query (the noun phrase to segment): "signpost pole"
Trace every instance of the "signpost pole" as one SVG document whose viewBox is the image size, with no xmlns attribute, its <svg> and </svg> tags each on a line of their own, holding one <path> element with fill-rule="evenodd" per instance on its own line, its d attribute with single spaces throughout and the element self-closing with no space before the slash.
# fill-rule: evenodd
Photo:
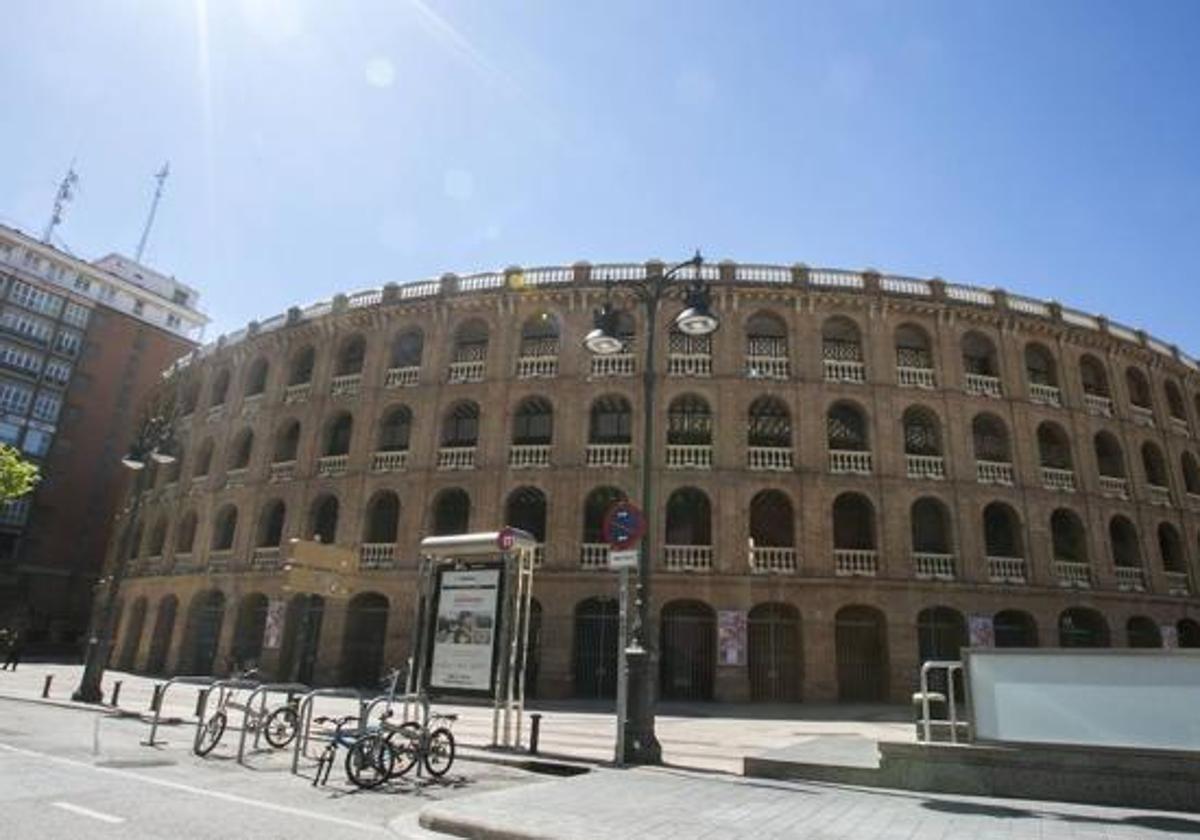
<svg viewBox="0 0 1200 840">
<path fill-rule="evenodd" d="M 622 567 L 619 572 L 619 649 L 622 653 L 617 658 L 617 724 L 615 764 L 622 767 L 625 762 L 625 745 L 627 714 L 627 689 L 628 675 L 626 657 L 622 654 L 628 644 L 628 622 L 630 570 Z"/>
</svg>

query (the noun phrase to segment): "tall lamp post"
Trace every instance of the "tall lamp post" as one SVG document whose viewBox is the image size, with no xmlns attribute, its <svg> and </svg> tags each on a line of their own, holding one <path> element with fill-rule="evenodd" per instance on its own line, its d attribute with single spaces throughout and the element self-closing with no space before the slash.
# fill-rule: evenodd
<svg viewBox="0 0 1200 840">
<path fill-rule="evenodd" d="M 142 496 L 149 483 L 146 467 L 149 459 L 160 465 L 172 464 L 176 459 L 173 451 L 174 401 L 149 409 L 140 424 L 129 452 L 121 461 L 123 466 L 135 472 L 136 476 L 116 554 L 110 574 L 100 579 L 104 588 L 97 611 L 93 613 L 81 681 L 71 698 L 78 702 L 99 703 L 102 699 L 101 681 L 110 656 L 113 617 L 120 587 L 126 574 L 136 532 Z"/>
<path fill-rule="evenodd" d="M 625 697 L 618 699 L 626 713 L 622 743 L 624 754 L 619 758 L 626 764 L 661 764 L 661 747 L 655 733 L 655 725 L 657 642 L 649 631 L 651 582 L 653 573 L 652 538 L 656 516 L 652 496 L 652 471 L 655 463 L 656 371 L 657 317 L 661 302 L 680 288 L 674 277 L 684 268 L 694 267 L 693 282 L 681 290 L 685 308 L 674 318 L 674 325 L 685 335 L 700 336 L 711 334 L 719 327 L 719 321 L 710 310 L 710 290 L 701 278 L 702 257 L 698 250 L 693 258 L 641 280 L 623 284 L 643 306 L 646 345 L 643 372 L 643 454 L 641 472 L 642 488 L 641 499 L 646 525 L 638 561 L 633 610 L 625 610 L 632 618 L 623 652 L 627 677 L 623 682 Z M 594 328 L 584 339 L 585 348 L 597 355 L 611 355 L 624 350 L 624 343 L 617 333 L 617 312 L 607 299 L 602 308 L 594 312 Z"/>
</svg>

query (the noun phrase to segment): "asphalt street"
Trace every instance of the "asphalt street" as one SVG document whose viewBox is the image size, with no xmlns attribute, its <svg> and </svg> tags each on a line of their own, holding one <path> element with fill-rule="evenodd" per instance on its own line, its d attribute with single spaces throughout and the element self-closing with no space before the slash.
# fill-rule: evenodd
<svg viewBox="0 0 1200 840">
<path fill-rule="evenodd" d="M 140 720 L 0 698 L 0 836 L 14 840 L 66 838 L 364 838 L 389 836 L 387 822 L 433 802 L 540 781 L 542 777 L 518 769 L 459 759 L 445 784 L 399 781 L 378 791 L 359 791 L 346 782 L 339 759 L 327 787 L 313 788 L 309 779 L 290 774 L 290 752 L 259 752 L 249 756 L 249 768 L 235 762 L 237 733 L 230 730 L 212 756 L 204 760 L 191 754 L 191 725 L 160 729 L 168 744 L 152 748 L 141 746 L 149 728 Z"/>
</svg>

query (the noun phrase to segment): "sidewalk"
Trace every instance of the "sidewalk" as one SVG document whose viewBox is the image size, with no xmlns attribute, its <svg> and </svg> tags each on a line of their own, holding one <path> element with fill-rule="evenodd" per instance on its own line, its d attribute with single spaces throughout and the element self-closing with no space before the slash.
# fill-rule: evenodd
<svg viewBox="0 0 1200 840">
<path fill-rule="evenodd" d="M 806 783 L 772 782 L 657 768 L 600 771 L 563 780 L 532 784 L 426 806 L 420 813 L 418 830 L 411 817 L 395 820 L 390 828 L 405 838 L 430 837 L 431 832 L 481 839 L 510 840 L 736 840 L 810 837 L 814 840 L 937 840 L 941 838 L 1011 838 L 1116 840 L 1186 838 L 1200 833 L 1200 819 L 1193 815 L 1053 803 L 873 790 Z"/>
</svg>

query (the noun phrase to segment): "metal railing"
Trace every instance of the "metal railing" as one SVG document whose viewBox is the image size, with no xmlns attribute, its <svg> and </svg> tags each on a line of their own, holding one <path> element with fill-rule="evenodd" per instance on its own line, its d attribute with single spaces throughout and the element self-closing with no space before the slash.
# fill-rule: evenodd
<svg viewBox="0 0 1200 840">
<path fill-rule="evenodd" d="M 947 704 L 950 741 L 954 744 L 958 743 L 958 734 L 959 724 L 957 708 L 955 675 L 964 680 L 965 676 L 962 661 L 944 661 L 930 660 L 922 664 L 920 672 L 920 686 L 922 739 L 924 743 L 931 743 L 931 729 L 932 719 L 930 705 L 932 697 L 929 682 L 929 675 L 932 670 L 945 671 L 945 699 Z"/>
</svg>

